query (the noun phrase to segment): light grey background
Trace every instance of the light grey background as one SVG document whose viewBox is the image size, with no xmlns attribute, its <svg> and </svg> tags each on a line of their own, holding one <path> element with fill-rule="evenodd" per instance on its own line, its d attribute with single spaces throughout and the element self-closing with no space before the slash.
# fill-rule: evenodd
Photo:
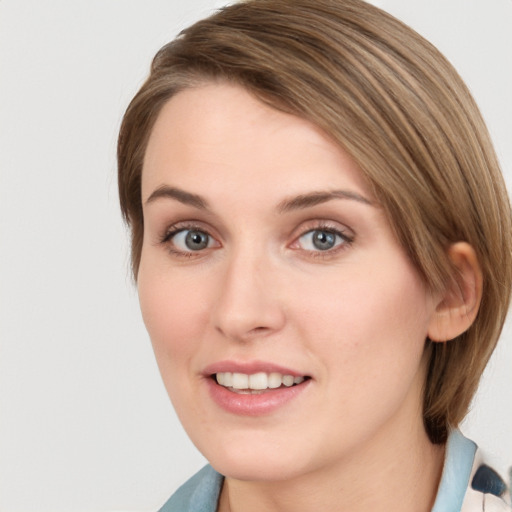
<svg viewBox="0 0 512 512">
<path fill-rule="evenodd" d="M 115 139 L 123 110 L 144 79 L 153 53 L 181 29 L 225 2 L 212 0 L 0 0 L 0 512 L 154 511 L 176 487 L 204 463 L 182 431 L 165 394 L 138 309 L 136 291 L 129 279 L 127 237 L 118 212 L 115 167 Z M 458 68 L 472 90 L 486 118 L 509 183 L 512 175 L 512 0 L 374 0 L 376 4 L 406 21 L 438 46 Z M 490 451 L 502 472 L 512 461 L 512 331 L 507 327 L 464 430 Z"/>
</svg>

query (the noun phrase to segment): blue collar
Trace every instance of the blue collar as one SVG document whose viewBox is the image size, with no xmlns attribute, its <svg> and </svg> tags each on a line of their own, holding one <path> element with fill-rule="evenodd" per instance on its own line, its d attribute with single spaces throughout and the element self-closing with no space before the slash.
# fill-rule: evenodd
<svg viewBox="0 0 512 512">
<path fill-rule="evenodd" d="M 463 436 L 459 430 L 453 430 L 449 435 L 446 447 L 445 461 L 442 476 L 437 495 L 432 512 L 460 511 L 468 486 L 477 447 L 475 443 Z"/>
</svg>

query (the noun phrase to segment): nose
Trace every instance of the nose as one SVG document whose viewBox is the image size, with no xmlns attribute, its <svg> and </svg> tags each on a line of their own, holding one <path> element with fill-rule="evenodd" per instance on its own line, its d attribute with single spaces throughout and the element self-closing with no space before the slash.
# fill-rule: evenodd
<svg viewBox="0 0 512 512">
<path fill-rule="evenodd" d="M 281 330 L 285 324 L 285 313 L 279 297 L 278 288 L 279 275 L 277 269 L 268 258 L 262 256 L 237 254 L 227 260 L 220 281 L 218 300 L 214 306 L 212 314 L 215 329 L 228 339 L 242 342 L 257 338 L 266 337 Z"/>
</svg>

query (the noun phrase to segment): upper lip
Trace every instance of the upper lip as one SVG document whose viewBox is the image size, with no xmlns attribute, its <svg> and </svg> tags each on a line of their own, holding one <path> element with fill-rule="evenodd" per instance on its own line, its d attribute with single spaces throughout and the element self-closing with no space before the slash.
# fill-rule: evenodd
<svg viewBox="0 0 512 512">
<path fill-rule="evenodd" d="M 256 361 L 243 362 L 228 360 L 215 362 L 209 365 L 203 370 L 204 376 L 210 376 L 214 374 L 224 372 L 239 373 L 251 375 L 261 372 L 268 373 L 279 373 L 283 375 L 291 375 L 295 377 L 306 377 L 305 373 L 270 362 L 255 360 Z"/>
</svg>

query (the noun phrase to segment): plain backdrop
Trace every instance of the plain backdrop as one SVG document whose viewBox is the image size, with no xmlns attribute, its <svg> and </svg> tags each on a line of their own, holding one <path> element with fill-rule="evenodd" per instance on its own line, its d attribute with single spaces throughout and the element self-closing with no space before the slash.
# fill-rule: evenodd
<svg viewBox="0 0 512 512">
<path fill-rule="evenodd" d="M 0 512 L 156 511 L 176 487 L 204 463 L 181 429 L 163 388 L 138 309 L 137 294 L 129 276 L 127 235 L 119 215 L 115 171 L 115 141 L 122 113 L 146 75 L 152 55 L 184 27 L 225 3 L 211 0 L 0 0 Z M 469 85 L 486 118 L 508 182 L 512 176 L 512 0 L 375 0 L 375 4 L 398 16 L 436 44 L 455 65 Z M 503 474 L 512 462 L 512 331 L 506 328 L 470 415 L 462 429 L 490 452 Z"/>
</svg>

